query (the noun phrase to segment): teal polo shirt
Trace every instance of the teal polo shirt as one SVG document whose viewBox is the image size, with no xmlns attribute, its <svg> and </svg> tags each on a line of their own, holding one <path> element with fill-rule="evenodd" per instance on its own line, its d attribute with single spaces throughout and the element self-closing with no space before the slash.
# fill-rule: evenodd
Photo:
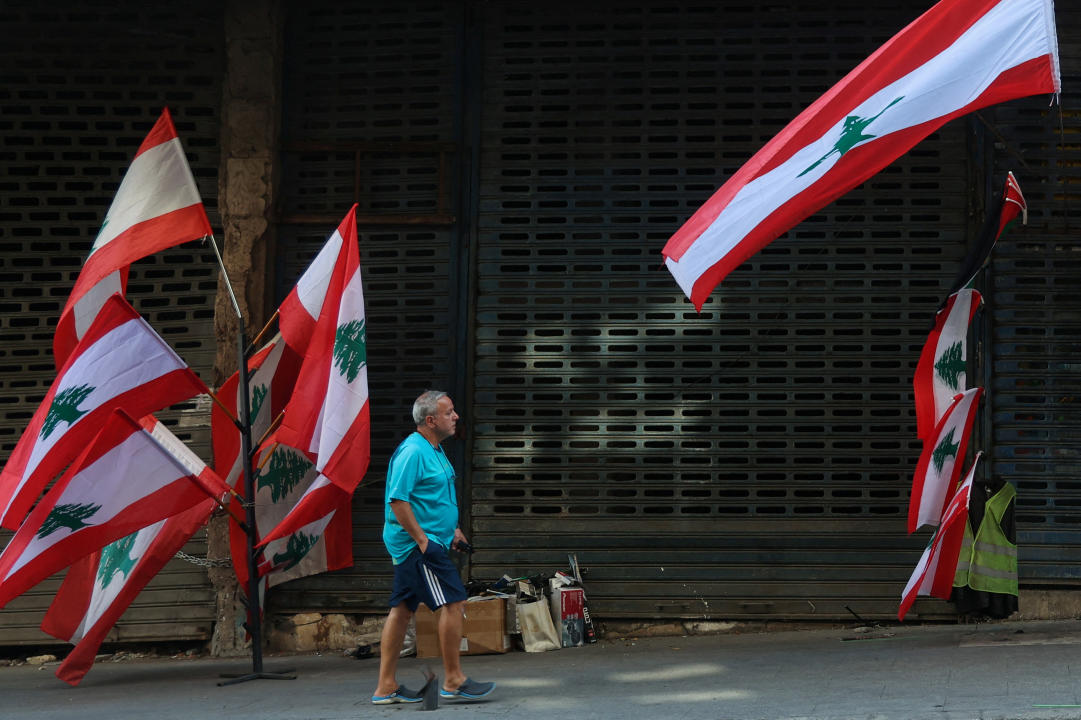
<svg viewBox="0 0 1081 720">
<path fill-rule="evenodd" d="M 434 447 L 417 431 L 402 441 L 391 458 L 388 466 L 385 496 L 385 520 L 383 532 L 384 543 L 395 564 L 402 563 L 417 545 L 397 520 L 390 506 L 391 500 L 401 500 L 409 503 L 419 524 L 429 539 L 448 549 L 452 544 L 459 517 L 455 486 L 455 471 L 440 447 Z"/>
</svg>

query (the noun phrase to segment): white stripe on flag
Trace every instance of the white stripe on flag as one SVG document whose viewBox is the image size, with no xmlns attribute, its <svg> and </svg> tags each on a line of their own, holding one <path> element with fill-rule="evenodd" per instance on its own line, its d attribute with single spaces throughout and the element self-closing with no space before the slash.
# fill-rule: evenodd
<svg viewBox="0 0 1081 720">
<path fill-rule="evenodd" d="M 328 290 L 329 282 L 334 270 L 343 241 L 342 234 L 336 229 L 307 269 L 298 281 L 295 290 L 298 299 L 310 316 L 315 320 L 319 318 Z"/>
<path fill-rule="evenodd" d="M 368 399 L 367 364 L 366 361 L 351 382 L 336 366 L 329 372 L 328 385 L 309 451 L 318 453 L 316 468 L 322 472 L 344 437 L 348 434 Z M 338 322 L 353 320 L 364 322 L 364 303 L 361 274 L 359 268 L 353 274 L 342 294 Z"/>
<path fill-rule="evenodd" d="M 152 438 L 181 465 L 193 476 L 198 477 L 208 468 L 207 464 L 182 441 L 177 438 L 163 423 L 159 421 L 154 424 L 153 429 L 149 431 Z"/>
<path fill-rule="evenodd" d="M 125 175 L 109 209 L 102 227 L 91 251 L 90 255 L 138 223 L 187 207 L 201 204 L 201 198 L 182 148 L 179 138 L 174 138 L 143 152 L 134 159 Z"/>
</svg>

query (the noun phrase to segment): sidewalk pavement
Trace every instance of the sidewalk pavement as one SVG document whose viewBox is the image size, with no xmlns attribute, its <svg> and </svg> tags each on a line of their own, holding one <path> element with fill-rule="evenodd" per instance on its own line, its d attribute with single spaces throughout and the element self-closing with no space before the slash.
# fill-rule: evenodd
<svg viewBox="0 0 1081 720">
<path fill-rule="evenodd" d="M 485 702 L 442 701 L 432 717 L 611 718 L 622 720 L 815 719 L 932 720 L 1081 718 L 1081 620 L 989 623 L 974 625 L 889 625 L 858 633 L 855 627 L 677 637 L 606 639 L 594 645 L 536 654 L 518 653 L 463 657 L 464 667 L 473 679 L 497 681 L 497 689 Z M 356 718 L 402 718 L 421 709 L 419 705 L 371 706 L 379 660 L 358 660 L 337 653 L 265 657 L 265 671 L 296 668 L 296 680 L 261 679 L 224 687 L 217 686 L 221 673 L 249 671 L 250 659 L 161 659 L 99 664 L 73 689 L 53 676 L 54 667 L 0 667 L 0 717 L 37 720 L 46 718 L 184 720 L 342 720 Z M 404 658 L 399 665 L 399 681 L 414 688 L 423 684 L 422 668 L 431 661 Z"/>
</svg>

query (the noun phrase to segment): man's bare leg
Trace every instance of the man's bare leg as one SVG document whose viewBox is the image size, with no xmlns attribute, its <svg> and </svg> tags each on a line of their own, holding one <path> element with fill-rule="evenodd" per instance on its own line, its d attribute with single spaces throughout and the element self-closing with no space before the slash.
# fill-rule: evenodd
<svg viewBox="0 0 1081 720">
<path fill-rule="evenodd" d="M 391 608 L 384 625 L 381 636 L 379 681 L 374 694 L 383 696 L 389 695 L 397 690 L 399 685 L 396 679 L 396 670 L 404 642 L 405 635 L 413 612 L 403 603 Z"/>
<path fill-rule="evenodd" d="M 440 640 L 444 670 L 443 688 L 450 691 L 456 690 L 467 679 L 461 668 L 460 659 L 460 644 L 462 635 L 463 621 L 464 601 L 445 604 L 441 609 L 438 620 L 438 629 Z"/>
</svg>

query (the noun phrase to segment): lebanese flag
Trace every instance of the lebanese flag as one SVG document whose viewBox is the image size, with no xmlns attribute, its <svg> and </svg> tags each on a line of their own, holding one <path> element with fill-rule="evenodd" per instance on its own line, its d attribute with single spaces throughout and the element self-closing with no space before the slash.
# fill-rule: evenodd
<svg viewBox="0 0 1081 720">
<path fill-rule="evenodd" d="M 283 537 L 267 543 L 263 550 L 269 572 L 267 579 L 268 586 L 273 587 L 291 580 L 353 566 L 352 541 L 352 498 L 334 488 L 338 493 L 344 496 L 340 504 L 327 514 Z"/>
<path fill-rule="evenodd" d="M 300 354 L 304 353 L 312 337 L 328 296 L 340 292 L 341 279 L 347 271 L 346 265 L 350 262 L 349 257 L 350 245 L 356 247 L 355 211 L 358 206 L 354 205 L 342 223 L 328 239 L 279 308 L 279 329 L 286 342 Z"/>
<path fill-rule="evenodd" d="M 76 645 L 57 668 L 55 675 L 73 686 L 77 685 L 91 668 L 100 645 L 107 639 L 117 640 L 111 630 L 139 593 L 165 566 L 185 544 L 206 522 L 215 507 L 214 499 L 206 499 L 183 513 L 157 522 L 81 558 L 69 568 L 57 594 L 44 617 L 41 628 L 44 632 Z"/>
<path fill-rule="evenodd" d="M 940 526 L 936 530 L 902 593 L 902 598 L 897 617 L 901 622 L 918 596 L 931 596 L 946 599 L 950 598 L 961 546 L 963 541 L 965 523 L 967 519 L 970 495 L 976 467 L 983 454 L 978 453 L 964 481 L 947 506 Z"/>
<path fill-rule="evenodd" d="M 979 270 L 985 265 L 998 239 L 1016 218 L 1020 214 L 1023 224 L 1027 224 L 1027 204 L 1021 192 L 1020 186 L 1012 172 L 1008 172 L 1004 184 L 1003 191 L 989 209 L 976 241 L 964 260 L 952 285 L 954 292 L 971 284 Z"/>
<path fill-rule="evenodd" d="M 293 391 L 302 358 L 286 345 L 279 334 L 248 359 L 249 381 L 249 418 L 253 443 L 258 443 L 284 408 Z M 237 492 L 243 493 L 243 470 L 241 452 L 241 432 L 231 417 L 215 403 L 211 412 L 212 442 L 215 471 Z M 238 416 L 237 409 L 241 404 L 238 373 L 233 373 L 219 389 L 219 398 L 234 418 Z M 239 516 L 243 516 L 243 509 L 237 506 Z"/>
<path fill-rule="evenodd" d="M 926 441 L 916 468 L 909 504 L 908 529 L 910 533 L 924 525 L 938 526 L 947 500 L 960 475 L 976 412 L 983 389 L 976 387 L 959 394 L 940 420 L 933 435 Z"/>
<path fill-rule="evenodd" d="M 198 190 L 169 113 L 166 107 L 138 150 L 116 193 L 98 234 L 59 319 L 53 344 L 54 360 L 58 369 L 87 331 L 104 303 L 113 293 L 125 293 L 129 264 L 166 248 L 211 235 L 212 231 Z"/>
<path fill-rule="evenodd" d="M 744 261 L 804 219 L 869 178 L 949 120 L 990 105 L 1035 94 L 1059 92 L 1059 63 L 1052 0 L 942 0 L 886 43 L 791 122 L 744 165 L 670 238 L 663 251 L 668 269 L 699 311 L 714 288 Z"/>
<path fill-rule="evenodd" d="M 327 291 L 307 346 L 296 385 L 306 389 L 304 393 L 294 393 L 286 408 L 279 432 L 279 442 L 315 456 L 315 469 L 347 493 L 351 494 L 365 474 L 370 458 L 370 444 L 366 346 L 366 325 L 354 206 L 344 218 L 337 231 L 343 243 L 338 262 L 326 283 Z M 281 311 L 282 321 L 288 324 L 286 317 L 294 312 L 283 305 Z M 289 341 L 283 326 L 283 336 Z"/>
<path fill-rule="evenodd" d="M 310 493 L 319 476 L 311 459 L 297 449 L 281 444 L 276 433 L 270 436 L 256 455 L 256 490 L 255 503 L 257 536 L 270 538 L 259 542 L 262 547 L 258 570 L 261 577 L 269 576 L 270 587 L 300 577 L 352 566 L 352 537 L 351 496 L 327 481 L 321 493 Z M 234 569 L 241 586 L 246 592 L 248 579 L 246 534 L 237 526 L 230 525 L 230 546 Z"/>
<path fill-rule="evenodd" d="M 982 302 L 982 295 L 974 289 L 965 288 L 949 296 L 943 309 L 938 311 L 934 326 L 922 350 L 913 379 L 918 438 L 926 441 L 957 394 L 967 389 L 967 341 L 970 324 Z"/>
<path fill-rule="evenodd" d="M 119 294 L 109 298 L 86 334 L 68 357 L 0 474 L 0 526 L 15 530 L 48 483 L 85 448 L 114 408 L 122 408 L 137 418 L 208 391 L 205 385 Z"/>
<path fill-rule="evenodd" d="M 180 513 L 202 502 L 208 497 L 219 497 L 228 490 L 223 481 L 195 456 L 178 457 L 158 439 L 164 427 L 150 432 L 120 408 L 111 413 L 100 432 L 34 509 L 0 555 L 0 607 L 54 573 L 70 565 L 73 561 L 158 521 Z"/>
</svg>

